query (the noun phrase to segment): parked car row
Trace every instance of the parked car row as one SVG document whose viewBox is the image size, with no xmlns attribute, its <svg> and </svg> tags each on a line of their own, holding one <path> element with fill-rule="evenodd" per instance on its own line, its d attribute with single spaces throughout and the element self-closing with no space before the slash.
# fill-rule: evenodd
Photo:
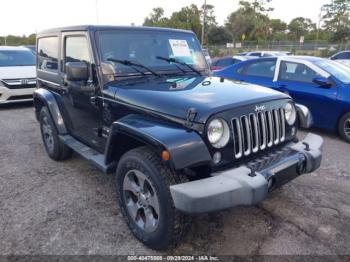
<svg viewBox="0 0 350 262">
<path fill-rule="evenodd" d="M 325 129 L 329 131 L 338 131 L 340 135 L 345 141 L 350 142 L 350 68 L 342 64 L 326 59 L 316 57 L 298 56 L 283 56 L 281 57 L 274 57 L 253 59 L 230 66 L 220 71 L 214 72 L 214 75 L 222 77 L 255 84 L 273 89 L 290 95 L 296 102 L 307 106 L 310 110 L 314 119 L 314 127 Z"/>
<path fill-rule="evenodd" d="M 212 59 L 211 68 L 212 71 L 216 71 L 221 70 L 226 67 L 244 61 L 255 58 L 264 57 L 274 57 L 279 56 L 292 55 L 292 53 L 287 51 L 251 51 L 253 52 L 248 52 L 238 53 L 237 55 L 233 56 L 229 56 L 219 57 Z"/>
<path fill-rule="evenodd" d="M 339 52 L 330 57 L 331 60 L 335 60 L 336 61 L 344 64 L 350 67 L 350 50 L 345 51 Z"/>
</svg>

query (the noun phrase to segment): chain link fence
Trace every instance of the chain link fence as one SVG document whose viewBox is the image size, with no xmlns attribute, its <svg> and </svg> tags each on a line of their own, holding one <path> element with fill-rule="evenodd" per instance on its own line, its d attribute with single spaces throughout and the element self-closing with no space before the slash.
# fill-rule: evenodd
<svg viewBox="0 0 350 262">
<path fill-rule="evenodd" d="M 332 43 L 325 41 L 305 41 L 301 43 L 297 41 L 269 41 L 265 42 L 247 41 L 231 44 L 229 44 L 228 47 L 225 45 L 212 45 L 206 46 L 209 52 L 212 57 L 225 56 L 229 56 L 234 55 L 241 52 L 261 50 L 268 51 L 289 51 L 296 55 L 311 55 L 323 57 L 328 57 L 339 51 L 346 50 L 350 49 L 350 42 Z"/>
</svg>

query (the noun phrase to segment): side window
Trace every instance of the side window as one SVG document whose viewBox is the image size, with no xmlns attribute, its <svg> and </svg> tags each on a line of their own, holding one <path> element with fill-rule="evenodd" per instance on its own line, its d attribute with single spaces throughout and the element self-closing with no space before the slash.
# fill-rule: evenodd
<svg viewBox="0 0 350 262">
<path fill-rule="evenodd" d="M 261 52 L 254 52 L 249 54 L 250 56 L 254 56 L 261 57 L 262 53 L 261 55 Z"/>
<path fill-rule="evenodd" d="M 280 77 L 281 80 L 295 81 L 302 82 L 312 83 L 312 81 L 315 77 L 319 76 L 316 72 L 307 66 L 303 64 L 300 63 L 288 62 L 283 61 L 281 64 Z"/>
<path fill-rule="evenodd" d="M 88 42 L 85 36 L 67 36 L 65 40 L 65 50 L 64 63 L 71 62 L 84 62 L 90 65 L 91 61 L 90 57 L 89 52 Z"/>
<path fill-rule="evenodd" d="M 274 61 L 257 61 L 259 62 L 254 62 L 247 65 L 246 67 L 245 74 L 251 76 L 266 77 L 273 78 L 275 70 L 276 62 Z"/>
<path fill-rule="evenodd" d="M 58 68 L 58 37 L 46 37 L 38 39 L 37 55 L 38 59 L 38 61 L 37 68 L 41 70 L 52 72 L 57 72 Z"/>
</svg>

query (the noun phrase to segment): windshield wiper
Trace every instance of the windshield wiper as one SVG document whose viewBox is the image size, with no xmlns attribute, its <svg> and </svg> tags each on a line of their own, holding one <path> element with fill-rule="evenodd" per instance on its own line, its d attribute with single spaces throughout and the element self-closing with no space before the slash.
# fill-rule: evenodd
<svg viewBox="0 0 350 262">
<path fill-rule="evenodd" d="M 169 63 L 174 63 L 176 64 L 174 65 L 179 64 L 186 66 L 194 72 L 198 74 L 198 75 L 202 75 L 201 73 L 190 65 L 186 63 L 181 61 L 174 58 L 169 58 L 158 56 L 156 58 L 161 60 L 166 61 Z M 181 70 L 184 72 L 184 71 L 182 68 Z"/>
<path fill-rule="evenodd" d="M 149 72 L 158 77 L 160 76 L 159 74 L 155 72 L 151 69 L 148 67 L 138 63 L 133 62 L 129 60 L 121 60 L 112 58 L 108 58 L 107 60 L 113 62 L 122 64 L 128 66 L 132 67 L 135 70 L 143 75 L 145 75 L 145 73 L 140 70 L 134 67 L 138 67 L 146 69 Z"/>
</svg>

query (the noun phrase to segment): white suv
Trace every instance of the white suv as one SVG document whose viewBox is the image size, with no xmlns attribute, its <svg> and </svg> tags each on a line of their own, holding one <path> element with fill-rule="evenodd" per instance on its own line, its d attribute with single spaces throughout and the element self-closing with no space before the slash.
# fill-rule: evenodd
<svg viewBox="0 0 350 262">
<path fill-rule="evenodd" d="M 32 95 L 36 87 L 36 80 L 35 57 L 33 53 L 29 49 L 21 47 L 0 46 L 0 104 L 19 102 L 32 101 Z"/>
</svg>

